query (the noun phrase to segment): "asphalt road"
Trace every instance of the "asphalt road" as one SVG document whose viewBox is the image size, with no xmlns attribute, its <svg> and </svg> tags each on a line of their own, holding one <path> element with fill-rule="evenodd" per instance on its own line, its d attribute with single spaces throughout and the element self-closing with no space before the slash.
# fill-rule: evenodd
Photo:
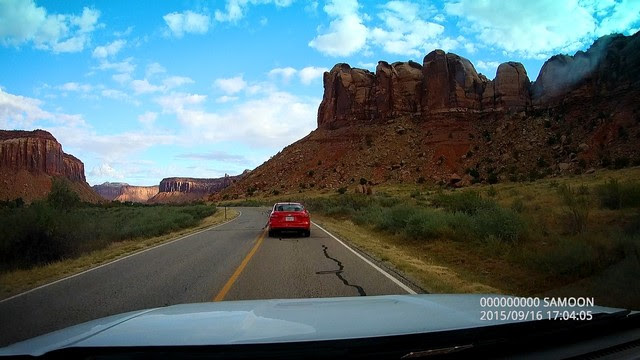
<svg viewBox="0 0 640 360">
<path fill-rule="evenodd" d="M 270 239 L 263 228 L 267 219 L 268 208 L 241 208 L 241 216 L 226 224 L 209 229 L 116 261 L 5 300 L 0 301 L 0 347 L 58 329 L 105 316 L 136 310 L 184 303 L 232 300 L 322 297 L 397 294 L 406 294 L 410 289 L 388 274 L 384 273 L 315 225 L 309 239 L 292 234 Z"/>
</svg>

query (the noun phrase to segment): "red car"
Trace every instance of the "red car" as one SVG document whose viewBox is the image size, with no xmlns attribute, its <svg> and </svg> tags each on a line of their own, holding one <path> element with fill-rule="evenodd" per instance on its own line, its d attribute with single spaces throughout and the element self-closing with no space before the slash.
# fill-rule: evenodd
<svg viewBox="0 0 640 360">
<path fill-rule="evenodd" d="M 304 237 L 310 237 L 310 226 L 311 224 L 309 212 L 305 209 L 303 205 L 299 203 L 288 202 L 286 203 L 276 203 L 273 208 L 268 221 L 269 231 L 268 233 L 270 237 L 275 236 L 276 232 L 284 230 L 301 231 Z"/>
</svg>

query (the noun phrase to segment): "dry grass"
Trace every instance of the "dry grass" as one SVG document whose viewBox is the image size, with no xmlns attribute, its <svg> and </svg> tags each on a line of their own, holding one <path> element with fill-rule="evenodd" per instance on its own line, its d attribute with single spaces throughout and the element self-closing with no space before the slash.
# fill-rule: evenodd
<svg viewBox="0 0 640 360">
<path fill-rule="evenodd" d="M 623 183 L 640 181 L 640 167 L 618 170 L 600 170 L 592 174 L 543 179 L 533 182 L 476 185 L 469 188 L 450 190 L 427 185 L 408 184 L 377 186 L 376 193 L 387 195 L 396 202 L 431 207 L 434 194 L 467 191 L 475 191 L 505 207 L 518 211 L 526 223 L 526 231 L 522 240 L 510 243 L 489 239 L 471 239 L 454 241 L 444 238 L 409 240 L 362 225 L 353 224 L 349 216 L 338 215 L 330 217 L 314 215 L 327 228 L 364 251 L 407 274 L 427 291 L 453 293 L 492 292 L 531 296 L 549 294 L 594 296 L 600 305 L 640 309 L 640 283 L 634 280 L 640 270 L 639 237 L 622 233 L 626 225 L 637 221 L 639 214 L 638 207 L 616 210 L 603 209 L 597 202 L 596 187 L 613 178 Z M 586 229 L 576 234 L 567 223 L 568 208 L 558 190 L 563 185 L 587 194 L 590 201 Z"/>
<path fill-rule="evenodd" d="M 314 220 L 331 232 L 388 266 L 399 270 L 428 292 L 435 293 L 502 293 L 500 289 L 475 281 L 465 274 L 461 274 L 453 268 L 438 261 L 427 252 L 397 240 L 393 236 L 385 235 L 360 227 L 348 220 L 338 220 L 325 216 L 315 215 Z"/>
<path fill-rule="evenodd" d="M 227 220 L 225 220 L 223 208 L 203 220 L 198 226 L 157 237 L 113 243 L 104 249 L 98 250 L 74 259 L 64 260 L 25 270 L 17 270 L 6 272 L 0 274 L 0 300 L 28 290 L 109 262 L 117 259 L 195 232 L 230 220 L 238 216 L 239 212 L 234 209 L 227 209 Z"/>
</svg>

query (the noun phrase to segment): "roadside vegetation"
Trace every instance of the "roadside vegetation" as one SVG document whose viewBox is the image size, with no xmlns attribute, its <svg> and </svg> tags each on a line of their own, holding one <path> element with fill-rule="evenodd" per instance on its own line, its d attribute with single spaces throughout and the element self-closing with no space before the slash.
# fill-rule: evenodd
<svg viewBox="0 0 640 360">
<path fill-rule="evenodd" d="M 148 205 L 115 202 L 103 204 L 94 204 L 82 203 L 64 180 L 55 180 L 51 192 L 45 200 L 34 202 L 28 205 L 19 200 L 0 203 L 0 271 L 28 268 L 61 260 L 73 258 L 107 247 L 113 243 L 154 237 L 198 225 L 202 220 L 216 212 L 216 207 L 202 203 L 185 205 Z"/>
<path fill-rule="evenodd" d="M 357 193 L 354 188 L 321 192 L 311 191 L 300 194 L 292 201 L 302 201 L 311 212 L 313 217 L 357 246 L 393 267 L 414 275 L 426 290 L 438 292 L 500 292 L 519 295 L 559 294 L 565 296 L 595 295 L 597 300 L 606 305 L 640 308 L 640 287 L 636 278 L 640 270 L 640 167 L 620 170 L 603 170 L 596 173 L 533 181 L 475 185 L 468 188 L 454 189 L 428 184 L 379 185 L 371 195 Z M 287 198 L 287 193 L 276 197 L 252 198 L 251 202 L 267 204 Z"/>
</svg>

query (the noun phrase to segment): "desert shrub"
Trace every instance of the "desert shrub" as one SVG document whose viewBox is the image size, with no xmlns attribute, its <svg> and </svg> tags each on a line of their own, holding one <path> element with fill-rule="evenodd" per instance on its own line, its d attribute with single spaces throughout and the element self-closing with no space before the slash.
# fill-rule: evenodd
<svg viewBox="0 0 640 360">
<path fill-rule="evenodd" d="M 344 195 L 347 191 L 347 188 L 345 187 L 341 187 L 337 189 L 337 192 L 342 195 L 343 193 Z"/>
<path fill-rule="evenodd" d="M 518 213 L 522 213 L 524 210 L 524 202 L 521 200 L 523 199 L 518 198 L 512 202 L 510 207 L 511 209 L 512 210 Z"/>
<path fill-rule="evenodd" d="M 475 214 L 478 210 L 498 206 L 495 202 L 491 200 L 483 199 L 477 192 L 471 191 L 465 191 L 463 192 L 459 192 L 448 194 L 438 194 L 432 199 L 432 203 L 436 206 L 441 207 L 451 212 L 462 212 L 468 214 Z"/>
<path fill-rule="evenodd" d="M 618 209 L 630 207 L 640 207 L 640 183 L 636 182 L 621 183 L 615 179 L 610 179 L 603 184 L 596 187 L 596 191 L 601 207 L 609 209 Z"/>
<path fill-rule="evenodd" d="M 513 242 L 519 240 L 523 233 L 524 229 L 524 224 L 516 212 L 506 209 L 497 206 L 495 207 L 479 209 L 473 216 L 473 229 L 474 234 L 482 239 L 486 239 L 492 237 L 502 241 Z"/>
<path fill-rule="evenodd" d="M 495 197 L 497 194 L 497 190 L 492 186 L 491 185 L 487 191 L 487 195 L 490 197 Z"/>
<path fill-rule="evenodd" d="M 147 206 L 139 205 L 133 206 L 108 204 L 104 206 L 81 206 L 69 208 L 64 201 L 59 201 L 65 197 L 56 195 L 55 200 L 48 199 L 44 201 L 35 202 L 28 206 L 10 211 L 4 209 L 0 209 L 0 270 L 29 267 L 76 256 L 105 247 L 112 242 L 157 236 L 176 230 L 197 225 L 201 219 L 216 212 L 216 207 L 202 204 L 196 205 L 163 205 Z M 60 206 L 64 206 L 65 211 L 60 211 Z"/>
<path fill-rule="evenodd" d="M 567 223 L 569 227 L 570 232 L 574 233 L 580 233 L 585 231 L 588 223 L 588 218 L 590 210 L 590 203 L 588 195 L 582 194 L 578 191 L 565 184 L 561 184 L 557 190 L 560 198 L 564 206 L 564 215 L 567 219 Z"/>
<path fill-rule="evenodd" d="M 494 184 L 498 183 L 498 175 L 492 172 L 488 174 L 487 181 L 490 184 Z"/>
<path fill-rule="evenodd" d="M 70 186 L 67 180 L 59 178 L 54 178 L 52 182 L 51 190 L 47 197 L 47 202 L 53 207 L 60 210 L 68 210 L 72 208 L 77 207 L 80 203 L 80 199 L 78 194 L 71 190 Z"/>
</svg>

